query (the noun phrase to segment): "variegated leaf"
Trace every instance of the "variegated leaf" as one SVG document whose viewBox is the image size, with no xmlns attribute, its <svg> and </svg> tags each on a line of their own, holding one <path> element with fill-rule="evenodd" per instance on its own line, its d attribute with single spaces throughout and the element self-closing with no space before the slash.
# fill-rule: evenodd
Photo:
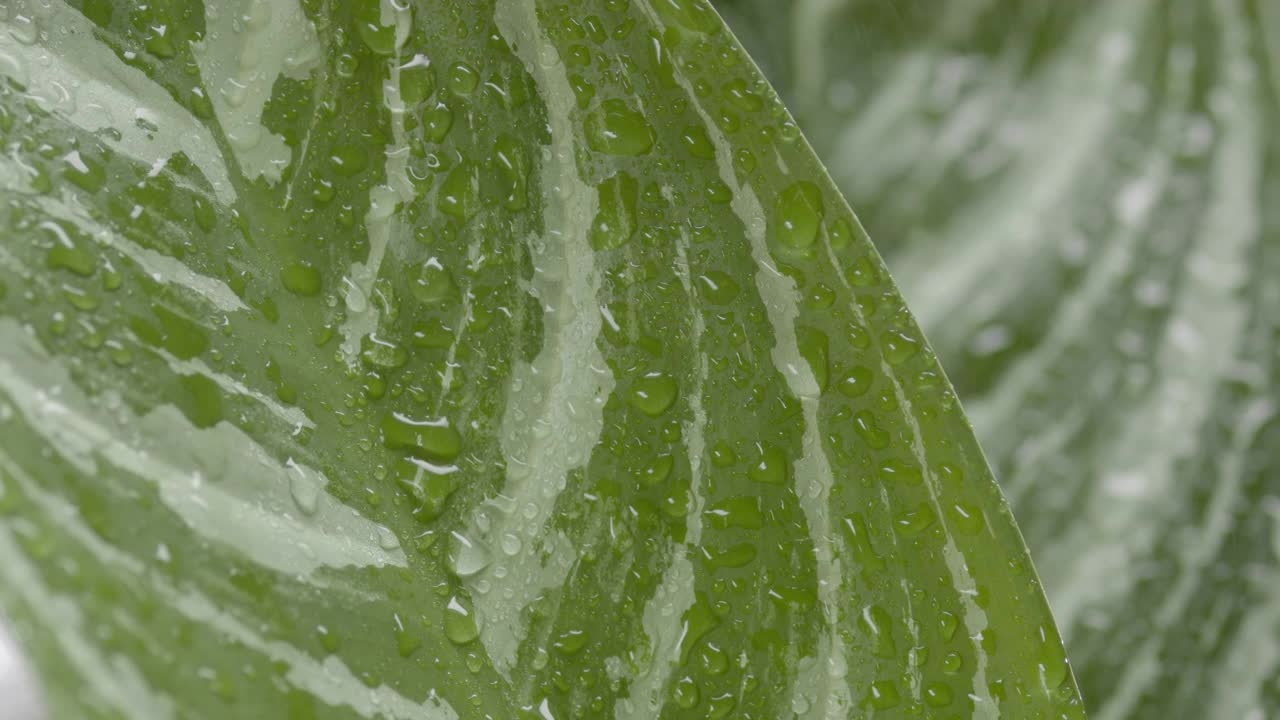
<svg viewBox="0 0 1280 720">
<path fill-rule="evenodd" d="M 41 679 L 55 718 L 662 718 L 1081 717 L 1075 686 L 1025 548 L 953 394 L 868 240 L 755 67 L 702 0 L 476 1 L 452 0 L 9 0 L 0 5 L 0 200 L 0 607 Z"/>
</svg>

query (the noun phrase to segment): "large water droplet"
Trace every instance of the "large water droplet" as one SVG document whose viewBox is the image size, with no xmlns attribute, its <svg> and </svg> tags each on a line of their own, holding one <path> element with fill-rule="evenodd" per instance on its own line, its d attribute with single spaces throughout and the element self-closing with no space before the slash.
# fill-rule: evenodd
<svg viewBox="0 0 1280 720">
<path fill-rule="evenodd" d="M 422 453 L 428 458 L 443 461 L 449 461 L 456 457 L 461 449 L 461 436 L 452 426 L 448 419 L 443 417 L 416 419 L 399 412 L 393 412 L 385 415 L 381 426 L 384 445 L 390 449 L 399 449 Z"/>
<path fill-rule="evenodd" d="M 635 407 L 650 416 L 658 416 L 668 410 L 674 402 L 678 393 L 678 386 L 674 378 L 664 372 L 658 371 L 648 373 L 634 383 L 628 397 L 630 403 Z"/>
<path fill-rule="evenodd" d="M 458 289 L 450 272 L 446 269 L 438 258 L 432 257 L 423 263 L 411 289 L 414 296 L 421 302 L 428 304 L 440 304 L 454 299 L 458 293 Z"/>
<path fill-rule="evenodd" d="M 634 177 L 625 172 L 619 172 L 599 184 L 599 208 L 592 225 L 591 238 L 592 247 L 598 250 L 615 248 L 627 242 L 635 232 L 637 224 L 636 211 L 638 196 L 638 184 Z"/>
<path fill-rule="evenodd" d="M 286 290 L 297 295 L 306 297 L 318 295 L 322 287 L 322 278 L 318 269 L 308 262 L 300 261 L 288 265 L 280 271 L 281 281 Z"/>
<path fill-rule="evenodd" d="M 612 155 L 633 156 L 645 154 L 650 151 L 656 140 L 656 135 L 643 114 L 630 109 L 625 102 L 619 99 L 604 100 L 595 110 L 587 115 L 584 121 L 584 130 L 588 145 L 594 150 Z"/>
<path fill-rule="evenodd" d="M 290 471 L 289 478 L 290 493 L 299 510 L 306 515 L 313 515 L 318 511 L 320 495 L 322 491 L 322 483 L 308 470 L 290 460 L 287 464 Z"/>
<path fill-rule="evenodd" d="M 447 606 L 444 621 L 444 628 L 446 636 L 452 643 L 462 645 L 472 642 L 478 637 L 479 633 L 473 610 L 467 600 L 453 595 Z"/>
<path fill-rule="evenodd" d="M 454 573 L 460 577 L 471 577 L 480 572 L 492 562 L 492 556 L 486 545 L 462 533 L 454 532 L 450 535 L 449 546 L 449 558 L 450 566 Z"/>
<path fill-rule="evenodd" d="M 781 244 L 798 249 L 808 248 L 815 243 L 824 212 L 821 190 L 812 182 L 800 181 L 789 186 L 780 193 L 776 204 L 775 237 Z"/>
<path fill-rule="evenodd" d="M 788 478 L 788 459 L 786 453 L 776 446 L 770 445 L 758 446 L 760 454 L 748 471 L 749 478 L 757 482 L 776 485 L 785 484 Z"/>
</svg>

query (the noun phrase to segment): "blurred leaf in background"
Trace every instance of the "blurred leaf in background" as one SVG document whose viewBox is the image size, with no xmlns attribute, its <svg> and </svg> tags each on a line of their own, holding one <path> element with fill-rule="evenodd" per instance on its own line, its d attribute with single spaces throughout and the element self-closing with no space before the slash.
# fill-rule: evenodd
<svg viewBox="0 0 1280 720">
<path fill-rule="evenodd" d="M 9 0 L 0 11 L 0 610 L 42 677 L 56 718 L 389 718 L 393 720 L 647 718 L 1083 717 L 1074 680 L 1023 542 L 953 393 L 875 251 L 785 111 L 709 6 L 692 0 L 502 1 L 248 0 L 137 3 L 130 0 Z"/>
<path fill-rule="evenodd" d="M 1280 716 L 1280 399 L 1280 142 L 1280 5 L 1267 0 L 1196 2 L 916 2 L 805 0 L 785 5 L 763 0 L 724 0 L 717 5 L 782 95 L 872 236 L 951 376 L 1033 550 L 1093 718 L 1100 720 L 1184 718 L 1266 718 Z"/>
</svg>

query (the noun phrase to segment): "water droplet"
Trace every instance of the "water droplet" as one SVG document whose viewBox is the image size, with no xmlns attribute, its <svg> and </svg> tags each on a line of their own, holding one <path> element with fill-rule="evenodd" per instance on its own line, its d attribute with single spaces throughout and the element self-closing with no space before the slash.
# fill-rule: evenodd
<svg viewBox="0 0 1280 720">
<path fill-rule="evenodd" d="M 801 355 L 809 366 L 816 382 L 819 392 L 825 391 L 829 378 L 829 337 L 819 329 L 808 327 L 799 327 L 797 331 L 797 345 Z"/>
<path fill-rule="evenodd" d="M 723 440 L 719 440 L 711 447 L 711 458 L 714 465 L 721 468 L 730 466 L 736 463 L 738 459 L 736 454 L 731 445 Z"/>
<path fill-rule="evenodd" d="M 693 156 L 700 159 L 709 160 L 715 160 L 715 149 L 702 126 L 694 126 L 686 127 L 681 137 L 682 143 L 686 150 Z"/>
<path fill-rule="evenodd" d="M 977 534 L 985 528 L 984 516 L 979 508 L 963 503 L 956 503 L 949 508 L 947 513 L 952 524 L 956 526 L 963 534 Z"/>
<path fill-rule="evenodd" d="M 944 641 L 950 642 L 954 637 L 959 625 L 958 619 L 956 615 L 948 611 L 942 611 L 939 615 L 939 631 L 940 635 Z"/>
<path fill-rule="evenodd" d="M 444 628 L 446 636 L 450 641 L 458 645 L 465 645 L 475 640 L 479 635 L 477 624 L 469 602 L 455 595 L 450 600 L 447 606 L 444 621 Z"/>
<path fill-rule="evenodd" d="M 492 561 L 492 556 L 488 548 L 482 543 L 464 534 L 456 532 L 450 534 L 449 547 L 449 558 L 450 566 L 454 573 L 460 577 L 470 577 L 477 574 L 487 567 Z"/>
<path fill-rule="evenodd" d="M 706 512 L 710 522 L 713 526 L 722 529 L 734 527 L 751 530 L 757 530 L 762 528 L 764 524 L 764 517 L 761 511 L 759 497 L 744 495 L 725 499 L 712 505 Z"/>
<path fill-rule="evenodd" d="M 882 570 L 885 566 L 885 562 L 875 551 L 870 539 L 870 533 L 864 517 L 859 513 L 852 513 L 844 519 L 843 524 L 850 540 L 854 556 L 863 567 L 872 570 Z"/>
<path fill-rule="evenodd" d="M 456 94 L 466 96 L 475 91 L 479 84 L 479 75 L 473 67 L 461 62 L 456 62 L 449 68 L 447 81 L 449 89 Z"/>
<path fill-rule="evenodd" d="M 397 47 L 396 38 L 396 25 L 383 25 L 377 21 L 362 20 L 357 22 L 357 26 L 360 37 L 368 48 L 378 55 L 388 56 L 393 55 Z"/>
<path fill-rule="evenodd" d="M 681 665 L 687 663 L 692 649 L 697 646 L 700 640 L 719 624 L 720 620 L 713 611 L 710 603 L 705 595 L 700 592 L 696 595 L 695 603 L 684 613 L 684 634 L 681 641 L 680 658 Z"/>
<path fill-rule="evenodd" d="M 518 536 L 512 533 L 504 533 L 501 539 L 500 544 L 503 553 L 509 556 L 514 556 L 518 554 L 522 547 L 522 541 Z"/>
<path fill-rule="evenodd" d="M 953 693 L 949 686 L 944 683 L 938 682 L 927 685 L 924 692 L 924 697 L 927 704 L 934 707 L 944 707 L 950 705 L 953 700 Z"/>
<path fill-rule="evenodd" d="M 619 172 L 602 182 L 598 188 L 599 208 L 592 225 L 591 236 L 592 247 L 597 250 L 611 249 L 621 246 L 631 238 L 637 228 L 636 211 L 639 192 L 638 182 L 627 172 Z"/>
<path fill-rule="evenodd" d="M 348 53 L 342 53 L 337 59 L 335 63 L 335 72 L 340 77 L 348 79 L 354 77 L 359 65 L 359 61 L 352 55 Z"/>
<path fill-rule="evenodd" d="M 398 549 L 401 545 L 398 537 L 392 530 L 384 526 L 378 525 L 377 530 L 379 545 L 383 550 L 390 551 Z"/>
<path fill-rule="evenodd" d="M 21 44 L 26 45 L 32 45 L 38 40 L 40 30 L 35 18 L 29 15 L 17 14 L 8 20 L 9 30 L 10 35 Z"/>
<path fill-rule="evenodd" d="M 423 112 L 422 121 L 423 130 L 426 139 L 434 143 L 439 143 L 445 139 L 453 124 L 453 113 L 444 103 L 438 103 L 433 107 Z"/>
<path fill-rule="evenodd" d="M 344 144 L 335 147 L 329 158 L 330 164 L 338 175 L 345 177 L 354 177 L 368 168 L 368 153 L 363 147 L 352 144 Z"/>
<path fill-rule="evenodd" d="M 748 565 L 755 560 L 757 553 L 755 545 L 751 543 L 740 543 L 727 548 L 720 548 L 708 545 L 703 548 L 704 558 L 708 565 L 713 568 L 721 567 L 732 568 L 740 568 Z"/>
<path fill-rule="evenodd" d="M 285 289 L 294 294 L 306 297 L 318 295 L 322 288 L 322 278 L 318 269 L 308 262 L 300 261 L 288 265 L 280 271 L 280 279 Z"/>
<path fill-rule="evenodd" d="M 1052 689 L 1060 686 L 1067 680 L 1069 673 L 1067 660 L 1060 636 L 1054 625 L 1050 624 L 1043 624 L 1038 629 L 1040 644 L 1038 659 L 1039 674 L 1043 677 L 1045 686 Z"/>
<path fill-rule="evenodd" d="M 697 705 L 700 699 L 700 692 L 697 684 L 690 676 L 684 676 L 676 683 L 672 693 L 673 699 L 679 707 L 686 709 L 692 709 Z"/>
<path fill-rule="evenodd" d="M 450 347 L 453 343 L 455 338 L 454 330 L 445 325 L 443 321 L 436 318 L 432 318 L 418 323 L 413 327 L 412 340 L 413 344 L 418 347 L 441 349 Z"/>
<path fill-rule="evenodd" d="M 409 658 L 422 646 L 422 639 L 408 627 L 398 626 L 396 632 L 397 648 L 399 655 L 403 658 Z"/>
<path fill-rule="evenodd" d="M 409 360 L 409 353 L 404 347 L 376 333 L 372 333 L 361 338 L 361 359 L 368 366 L 381 369 L 397 369 L 407 364 Z"/>
<path fill-rule="evenodd" d="M 464 222 L 469 219 L 478 207 L 478 170 L 472 163 L 462 162 L 452 169 L 440 187 L 438 198 L 440 211 Z"/>
<path fill-rule="evenodd" d="M 626 156 L 635 156 L 649 153 L 656 140 L 656 135 L 643 114 L 628 107 L 625 102 L 619 99 L 604 100 L 595 110 L 588 113 L 584 121 L 585 136 L 589 147 L 596 151 L 608 154 Z"/>
<path fill-rule="evenodd" d="M 316 629 L 322 647 L 330 654 L 336 653 L 339 648 L 340 643 L 336 635 L 323 625 L 319 625 Z"/>
<path fill-rule="evenodd" d="M 320 494 L 322 490 L 322 483 L 306 469 L 290 460 L 287 464 L 290 471 L 289 478 L 290 493 L 299 510 L 305 515 L 313 515 L 318 511 Z"/>
<path fill-rule="evenodd" d="M 898 459 L 890 459 L 883 462 L 880 467 L 880 479 L 887 484 L 894 484 L 898 483 L 910 485 L 918 485 L 922 482 L 923 476 L 921 468 L 916 464 Z"/>
<path fill-rule="evenodd" d="M 574 655 L 580 651 L 586 644 L 588 640 L 588 636 L 585 631 L 578 629 L 570 629 L 560 634 L 552 643 L 552 647 L 562 654 L 570 656 Z"/>
<path fill-rule="evenodd" d="M 893 635 L 892 620 L 887 611 L 877 605 L 871 605 L 864 608 L 858 617 L 857 625 L 871 640 L 873 652 L 877 657 L 889 659 L 896 657 L 896 645 Z"/>
<path fill-rule="evenodd" d="M 793 184 L 781 192 L 776 203 L 776 213 L 775 236 L 779 242 L 791 248 L 804 249 L 813 245 L 817 238 L 824 211 L 821 190 L 812 182 L 800 181 Z"/>
<path fill-rule="evenodd" d="M 30 81 L 25 62 L 20 56 L 0 51 L 0 74 L 11 79 L 16 83 L 23 86 L 28 86 Z"/>
<path fill-rule="evenodd" d="M 902 512 L 895 518 L 894 525 L 896 530 L 901 534 L 907 536 L 914 536 L 932 526 L 936 520 L 936 516 L 932 507 L 926 503 L 920 503 L 915 509 Z"/>
<path fill-rule="evenodd" d="M 647 374 L 633 383 L 628 397 L 630 404 L 648 415 L 655 417 L 665 412 L 673 405 L 678 393 L 678 386 L 674 378 L 662 371 L 656 371 Z"/>
<path fill-rule="evenodd" d="M 786 453 L 778 447 L 771 445 L 758 446 L 760 453 L 758 458 L 748 471 L 748 477 L 757 482 L 776 485 L 781 485 L 787 482 L 789 474 L 789 462 Z"/>
<path fill-rule="evenodd" d="M 50 221 L 41 224 L 42 228 L 49 230 L 57 237 L 57 242 L 49 249 L 46 259 L 48 267 L 52 269 L 62 269 L 81 277 L 91 277 L 97 269 L 97 257 L 92 253 L 84 249 L 77 243 L 59 226 Z"/>
<path fill-rule="evenodd" d="M 526 207 L 528 192 L 527 188 L 528 160 L 523 149 L 517 140 L 511 135 L 505 133 L 500 136 L 495 145 L 494 156 L 495 164 L 499 169 L 500 191 L 505 207 L 510 210 L 520 210 Z M 605 203 L 605 198 L 601 196 L 601 206 Z"/>
<path fill-rule="evenodd" d="M 737 700 L 735 694 L 726 692 L 724 694 L 711 698 L 708 703 L 707 716 L 710 720 L 722 720 L 730 715 L 736 707 Z"/>
<path fill-rule="evenodd" d="M 63 158 L 65 166 L 63 172 L 64 178 L 87 192 L 97 193 L 105 186 L 107 178 L 105 169 L 97 162 L 85 157 L 78 151 L 73 151 L 66 154 Z"/>
<path fill-rule="evenodd" d="M 730 102 L 742 110 L 748 112 L 760 111 L 764 106 L 764 100 L 748 88 L 745 80 L 741 78 L 735 78 L 724 85 L 724 92 Z"/>
<path fill-rule="evenodd" d="M 729 275 L 719 270 L 711 270 L 697 278 L 697 284 L 702 294 L 709 302 L 720 305 L 727 305 L 737 298 L 741 289 L 739 284 Z"/>
<path fill-rule="evenodd" d="M 448 461 L 456 457 L 461 449 L 461 436 L 445 417 L 416 419 L 399 412 L 393 412 L 384 416 L 381 427 L 384 445 L 391 450 L 399 449 L 423 453 L 429 460 Z"/>
<path fill-rule="evenodd" d="M 858 434 L 872 449 L 881 450 L 889 446 L 891 439 L 889 433 L 880 428 L 873 414 L 866 409 L 855 414 L 854 419 L 854 427 Z"/>
<path fill-rule="evenodd" d="M 867 393 L 874 381 L 874 376 L 868 368 L 861 366 L 855 366 L 847 372 L 845 376 L 837 385 L 837 389 L 844 395 L 851 398 L 859 397 Z"/>
<path fill-rule="evenodd" d="M 458 295 L 458 288 L 451 273 L 446 269 L 438 258 L 432 257 L 423 263 L 411 288 L 413 295 L 421 302 L 425 304 L 440 304 L 456 299 Z M 450 345 L 452 342 L 452 333 L 449 333 Z"/>
<path fill-rule="evenodd" d="M 867 703 L 872 707 L 878 710 L 888 710 L 898 706 L 901 701 L 899 693 L 894 682 L 890 680 L 883 680 L 872 683 L 868 692 Z"/>
<path fill-rule="evenodd" d="M 700 647 L 698 658 L 700 666 L 707 674 L 715 676 L 722 675 L 730 669 L 730 659 L 724 650 L 709 641 Z"/>
<path fill-rule="evenodd" d="M 882 337 L 882 343 L 885 360 L 892 365 L 899 365 L 914 356 L 920 348 L 920 341 L 902 332 L 896 331 L 888 331 Z"/>
<path fill-rule="evenodd" d="M 431 96 L 435 88 L 435 80 L 434 71 L 429 60 L 425 55 L 418 54 L 399 67 L 399 91 L 402 101 L 407 105 L 416 105 Z"/>
</svg>

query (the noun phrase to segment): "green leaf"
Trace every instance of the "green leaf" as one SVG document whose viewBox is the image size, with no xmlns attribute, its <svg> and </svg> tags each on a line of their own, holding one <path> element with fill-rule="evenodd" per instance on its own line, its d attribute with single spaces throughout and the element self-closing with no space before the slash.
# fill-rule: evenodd
<svg viewBox="0 0 1280 720">
<path fill-rule="evenodd" d="M 1280 599 L 1277 498 L 1280 305 L 1280 217 L 1275 213 L 1280 16 L 1269 2 L 949 4 L 945 14 L 930 2 L 799 2 L 785 24 L 777 20 L 775 2 L 723 2 L 730 23 L 762 60 L 877 242 L 953 378 L 1031 544 L 1093 718 L 1272 717 L 1280 715 Z"/>
<path fill-rule="evenodd" d="M 0 43 L 0 198 L 0 419 L 0 608 L 39 672 L 57 718 L 280 717 L 285 718 L 838 718 L 870 716 L 1082 717 L 1072 676 L 1023 543 L 949 386 L 868 240 L 778 101 L 709 6 L 695 0 L 438 2 L 249 0 L 207 3 L 16 0 L 5 8 Z"/>
</svg>

